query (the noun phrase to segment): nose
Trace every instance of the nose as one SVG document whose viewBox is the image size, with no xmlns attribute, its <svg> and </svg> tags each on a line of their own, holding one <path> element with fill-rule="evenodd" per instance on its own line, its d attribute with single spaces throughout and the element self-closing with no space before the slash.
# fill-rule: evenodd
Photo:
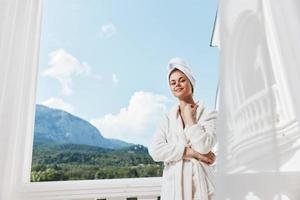
<svg viewBox="0 0 300 200">
<path fill-rule="evenodd" d="M 180 82 L 178 81 L 175 86 L 176 87 L 180 86 Z"/>
</svg>

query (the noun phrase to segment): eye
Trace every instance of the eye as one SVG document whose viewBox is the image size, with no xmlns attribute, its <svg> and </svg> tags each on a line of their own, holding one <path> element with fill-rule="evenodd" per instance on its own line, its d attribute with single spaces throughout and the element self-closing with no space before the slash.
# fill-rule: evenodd
<svg viewBox="0 0 300 200">
<path fill-rule="evenodd" d="M 186 80 L 185 79 L 181 79 L 181 82 L 185 82 Z"/>
</svg>

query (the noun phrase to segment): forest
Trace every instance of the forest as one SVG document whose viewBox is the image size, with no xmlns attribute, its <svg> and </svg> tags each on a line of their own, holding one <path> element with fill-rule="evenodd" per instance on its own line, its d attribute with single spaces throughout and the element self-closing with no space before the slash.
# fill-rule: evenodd
<svg viewBox="0 0 300 200">
<path fill-rule="evenodd" d="M 135 145 L 120 149 L 105 149 L 100 147 L 77 144 L 64 144 L 34 143 L 31 174 L 31 182 L 50 181 L 79 180 L 125 178 L 150 177 L 157 177 L 162 175 L 163 163 L 154 162 L 148 153 L 147 148 L 141 145 Z"/>
</svg>

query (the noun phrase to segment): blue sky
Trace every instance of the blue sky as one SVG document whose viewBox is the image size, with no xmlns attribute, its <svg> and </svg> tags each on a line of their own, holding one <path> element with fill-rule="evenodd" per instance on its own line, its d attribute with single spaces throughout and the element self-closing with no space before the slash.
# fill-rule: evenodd
<svg viewBox="0 0 300 200">
<path fill-rule="evenodd" d="M 157 121 L 163 112 L 176 102 L 169 90 L 166 77 L 168 60 L 173 57 L 182 57 L 190 66 L 196 78 L 195 100 L 203 99 L 207 106 L 213 107 L 218 77 L 218 49 L 210 47 L 210 43 L 217 6 L 217 0 L 208 0 L 204 1 L 192 0 L 188 1 L 170 0 L 159 1 L 139 0 L 45 0 L 40 51 L 37 102 L 46 105 L 66 110 L 89 121 L 97 127 L 105 137 L 119 138 L 127 141 L 146 145 L 153 133 Z"/>
</svg>

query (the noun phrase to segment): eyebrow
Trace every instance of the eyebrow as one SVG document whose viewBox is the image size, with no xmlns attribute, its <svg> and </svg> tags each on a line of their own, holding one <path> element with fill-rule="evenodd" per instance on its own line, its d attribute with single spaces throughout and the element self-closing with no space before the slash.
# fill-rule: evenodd
<svg viewBox="0 0 300 200">
<path fill-rule="evenodd" d="M 186 77 L 183 76 L 182 76 L 177 79 L 179 80 L 181 79 Z M 175 81 L 174 79 L 171 79 L 170 82 Z"/>
</svg>

